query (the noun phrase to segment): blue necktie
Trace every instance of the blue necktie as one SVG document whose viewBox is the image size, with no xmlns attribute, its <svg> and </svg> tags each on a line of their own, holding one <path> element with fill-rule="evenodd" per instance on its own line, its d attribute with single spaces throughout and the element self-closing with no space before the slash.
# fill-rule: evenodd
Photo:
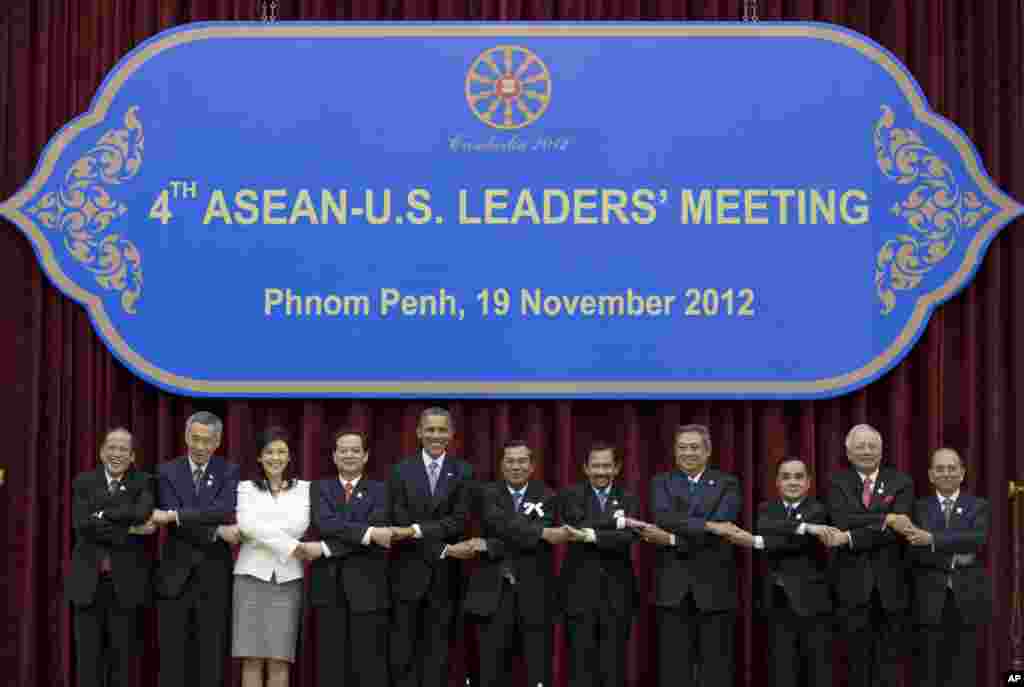
<svg viewBox="0 0 1024 687">
<path fill-rule="evenodd" d="M 687 478 L 688 484 L 689 494 L 692 498 L 695 494 L 697 489 L 697 483 L 694 479 Z"/>
<path fill-rule="evenodd" d="M 601 511 L 604 512 L 607 498 L 607 490 L 597 490 L 596 493 L 598 498 Z"/>
<path fill-rule="evenodd" d="M 516 492 L 513 494 L 514 506 L 514 510 L 516 513 L 520 513 L 520 508 L 523 497 L 523 492 Z"/>
</svg>

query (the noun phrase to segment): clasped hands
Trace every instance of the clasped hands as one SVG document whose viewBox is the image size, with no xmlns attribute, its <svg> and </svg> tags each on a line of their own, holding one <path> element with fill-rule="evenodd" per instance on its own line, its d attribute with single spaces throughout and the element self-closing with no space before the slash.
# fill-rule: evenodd
<svg viewBox="0 0 1024 687">
<path fill-rule="evenodd" d="M 882 527 L 883 531 L 887 528 L 891 528 L 898 534 L 903 537 L 911 546 L 931 546 L 933 543 L 933 537 L 930 532 L 919 528 L 915 526 L 907 515 L 902 514 L 888 513 Z"/>
<path fill-rule="evenodd" d="M 584 530 L 564 524 L 558 527 L 544 527 L 540 537 L 546 542 L 553 545 L 569 543 L 583 543 L 589 541 Z M 482 538 L 476 537 L 453 544 L 447 546 L 445 556 L 465 560 L 474 558 L 488 549 L 486 543 Z"/>
</svg>

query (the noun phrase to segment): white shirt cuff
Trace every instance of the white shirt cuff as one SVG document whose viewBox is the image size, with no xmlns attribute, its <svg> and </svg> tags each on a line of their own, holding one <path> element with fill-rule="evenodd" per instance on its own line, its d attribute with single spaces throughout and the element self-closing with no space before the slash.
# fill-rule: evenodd
<svg viewBox="0 0 1024 687">
<path fill-rule="evenodd" d="M 447 553 L 448 545 L 445 545 L 442 550 L 440 557 L 440 559 L 445 559 Z"/>
<path fill-rule="evenodd" d="M 796 535 L 805 535 L 806 533 L 806 523 L 802 523 L 797 527 L 796 531 Z"/>
<path fill-rule="evenodd" d="M 487 541 L 483 539 L 481 540 L 482 544 L 482 551 L 487 552 L 488 550 Z"/>
<path fill-rule="evenodd" d="M 670 533 L 670 545 L 672 546 L 676 546 L 676 536 L 674 533 Z"/>
<path fill-rule="evenodd" d="M 178 511 L 174 510 L 176 511 L 170 511 L 173 513 L 176 525 L 180 527 L 181 525 L 178 513 Z"/>
<path fill-rule="evenodd" d="M 765 549 L 764 538 L 760 535 L 754 535 L 753 540 L 753 545 L 755 549 Z"/>
<path fill-rule="evenodd" d="M 325 557 L 329 557 L 331 556 L 331 552 L 326 543 L 322 541 L 320 542 L 324 558 Z"/>
<path fill-rule="evenodd" d="M 423 535 L 419 524 L 412 524 L 411 526 L 414 531 L 414 538 L 421 539 Z"/>
<path fill-rule="evenodd" d="M 585 536 L 586 542 L 591 543 L 596 543 L 596 531 L 592 528 L 583 528 L 582 530 Z"/>
<path fill-rule="evenodd" d="M 619 516 L 615 518 L 616 522 L 616 529 L 624 529 L 625 525 L 625 516 Z"/>
<path fill-rule="evenodd" d="M 363 536 L 361 541 L 362 545 L 366 546 L 370 545 L 372 532 L 374 528 L 372 527 L 367 527 L 367 529 Z"/>
<path fill-rule="evenodd" d="M 851 549 L 853 548 L 854 544 L 852 536 L 852 532 L 847 532 L 848 540 L 848 544 Z"/>
</svg>

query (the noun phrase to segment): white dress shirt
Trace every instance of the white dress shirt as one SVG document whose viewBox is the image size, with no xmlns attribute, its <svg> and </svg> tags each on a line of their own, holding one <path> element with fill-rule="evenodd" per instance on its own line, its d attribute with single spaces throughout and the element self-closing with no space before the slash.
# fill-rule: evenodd
<svg viewBox="0 0 1024 687">
<path fill-rule="evenodd" d="M 296 479 L 289 489 L 280 491 L 276 497 L 268 490 L 260 490 L 249 480 L 238 484 L 237 523 L 243 538 L 234 570 L 235 575 L 247 574 L 266 581 L 274 580 L 279 583 L 303 578 L 303 565 L 301 561 L 291 556 L 310 523 L 310 482 Z"/>
</svg>

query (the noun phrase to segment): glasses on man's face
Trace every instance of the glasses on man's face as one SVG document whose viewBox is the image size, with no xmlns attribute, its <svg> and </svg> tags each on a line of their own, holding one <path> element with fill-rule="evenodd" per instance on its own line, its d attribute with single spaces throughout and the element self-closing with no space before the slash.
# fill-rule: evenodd
<svg viewBox="0 0 1024 687">
<path fill-rule="evenodd" d="M 961 471 L 959 467 L 954 466 L 950 467 L 945 467 L 941 466 L 932 468 L 932 472 L 938 475 L 953 475 L 957 474 Z"/>
</svg>

